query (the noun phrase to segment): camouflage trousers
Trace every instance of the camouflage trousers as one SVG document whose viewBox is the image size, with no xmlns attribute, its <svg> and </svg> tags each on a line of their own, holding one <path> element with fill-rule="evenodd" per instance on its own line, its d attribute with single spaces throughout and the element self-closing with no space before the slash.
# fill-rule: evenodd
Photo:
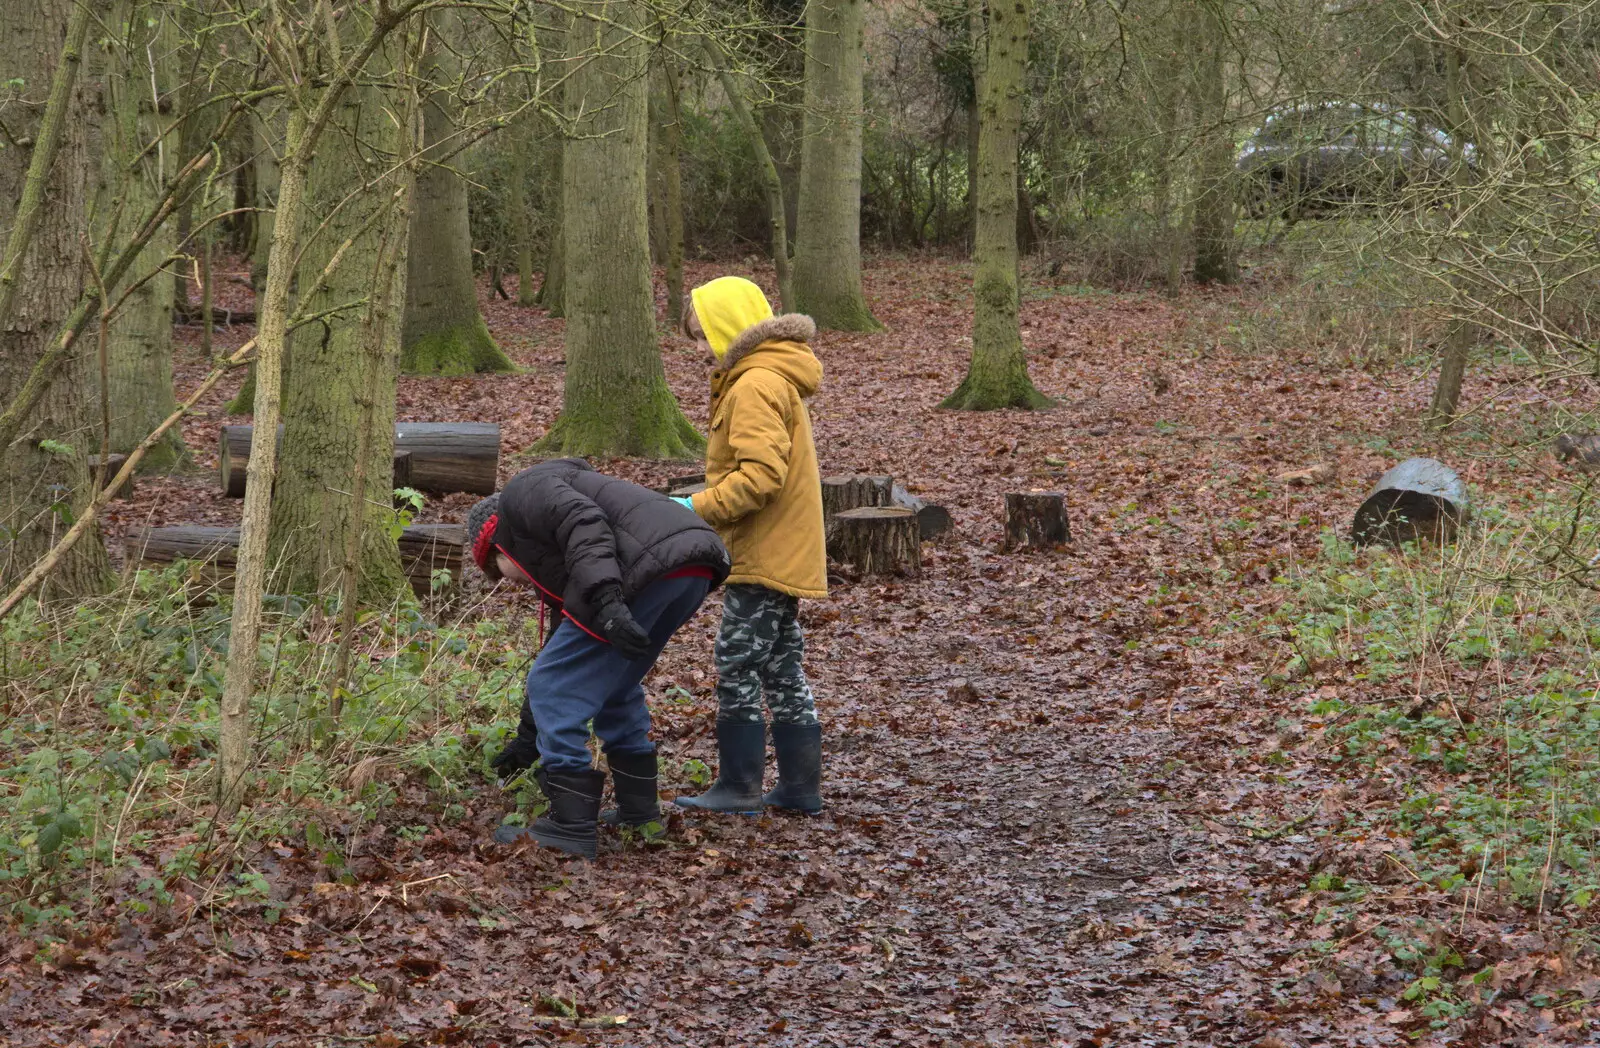
<svg viewBox="0 0 1600 1048">
<path fill-rule="evenodd" d="M 774 723 L 818 724 L 813 695 L 803 669 L 804 640 L 797 619 L 798 599 L 759 585 L 732 584 L 725 587 L 722 625 L 714 648 L 718 674 L 719 719 L 750 722 L 762 720 L 763 692 Z"/>
</svg>

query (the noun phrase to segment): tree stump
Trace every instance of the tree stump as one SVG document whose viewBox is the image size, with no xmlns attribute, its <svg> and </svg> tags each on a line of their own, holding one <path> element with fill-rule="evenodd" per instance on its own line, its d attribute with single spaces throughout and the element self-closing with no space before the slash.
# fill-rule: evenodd
<svg viewBox="0 0 1600 1048">
<path fill-rule="evenodd" d="M 127 455 L 119 453 L 111 453 L 106 457 L 105 482 L 109 483 L 126 462 Z M 113 499 L 124 500 L 133 497 L 135 481 L 131 473 L 128 478 L 116 491 L 112 496 Z M 90 454 L 88 458 L 89 473 L 92 480 L 98 467 L 100 459 L 99 454 Z"/>
<path fill-rule="evenodd" d="M 500 450 L 500 435 L 498 423 L 458 422 L 450 423 L 400 423 L 395 426 L 396 473 L 393 482 L 395 487 L 409 486 L 433 493 L 466 492 L 487 495 L 496 490 Z M 219 439 L 219 485 L 227 497 L 243 498 L 254 426 L 246 425 L 223 425 Z M 403 467 L 398 459 L 402 451 L 410 457 Z M 284 427 L 279 428 L 280 443 Z"/>
<path fill-rule="evenodd" d="M 413 487 L 412 476 L 413 472 L 411 451 L 397 449 L 394 454 L 393 463 L 393 488 Z"/>
<path fill-rule="evenodd" d="M 827 477 L 822 479 L 822 497 L 825 522 L 831 521 L 838 513 L 865 507 L 881 507 L 893 505 L 892 476 L 852 475 Z"/>
<path fill-rule="evenodd" d="M 1005 549 L 1009 551 L 1020 547 L 1055 548 L 1065 545 L 1071 540 L 1064 495 L 1060 493 L 1025 492 L 1005 494 Z"/>
<path fill-rule="evenodd" d="M 897 484 L 892 489 L 892 504 L 912 510 L 917 515 L 921 540 L 927 541 L 950 530 L 953 526 L 953 518 L 945 507 L 930 503 L 909 493 Z"/>
<path fill-rule="evenodd" d="M 920 530 L 916 513 L 904 507 L 882 506 L 848 509 L 835 515 L 828 527 L 827 553 L 833 560 L 854 565 L 864 575 L 889 574 L 921 576 Z"/>
<path fill-rule="evenodd" d="M 196 562 L 198 578 L 207 584 L 230 590 L 233 586 L 239 536 L 238 528 L 193 526 L 134 529 L 124 540 L 125 562 L 157 566 L 182 560 Z M 452 585 L 459 581 L 465 540 L 465 528 L 452 524 L 428 524 L 407 526 L 398 541 L 402 567 L 415 593 L 421 598 L 432 593 L 433 571 L 446 569 L 452 573 Z"/>
</svg>

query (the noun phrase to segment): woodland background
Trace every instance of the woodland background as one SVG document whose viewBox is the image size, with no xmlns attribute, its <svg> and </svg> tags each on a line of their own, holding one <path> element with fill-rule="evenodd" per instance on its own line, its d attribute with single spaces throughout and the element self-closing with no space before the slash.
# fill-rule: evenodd
<svg viewBox="0 0 1600 1048">
<path fill-rule="evenodd" d="M 1594 4 L 1468 0 L 1013 0 L 1009 3 L 426 0 L 23 0 L 0 11 L 0 501 L 0 1017 L 13 1044 L 339 1043 L 1208 1044 L 1593 1043 L 1600 842 L 1593 473 L 1551 441 L 1595 428 L 1596 16 Z M 411 592 L 397 542 L 407 525 L 459 521 L 477 495 L 390 491 L 394 422 L 498 422 L 500 482 L 537 457 L 573 453 L 651 485 L 688 472 L 703 446 L 705 367 L 676 333 L 686 287 L 729 271 L 752 276 L 778 304 L 815 315 L 827 380 L 813 407 L 825 472 L 886 474 L 954 513 L 955 531 L 923 547 L 918 577 L 870 577 L 836 564 L 834 597 L 805 611 L 827 740 L 830 811 L 822 819 L 682 822 L 661 849 L 622 842 L 593 867 L 493 847 L 488 832 L 540 805 L 533 786 L 502 793 L 481 771 L 513 723 L 540 619 L 526 598 L 444 571 Z M 1331 102 L 1387 106 L 1451 137 L 1441 176 L 1364 199 L 1260 208 L 1236 158 L 1270 113 Z M 1449 461 L 1470 485 L 1474 523 L 1446 545 L 1355 548 L 1349 514 L 1385 468 L 1418 453 Z M 667 654 L 650 683 L 667 792 L 705 780 L 714 710 L 710 609 Z M 143 568 L 125 550 L 139 528 L 194 524 L 242 528 L 230 587 L 193 563 Z M 1065 492 L 1074 538 L 1055 551 L 1002 550 L 1000 496 L 1033 488 Z M 217 427 L 249 421 L 256 432 L 243 502 L 217 490 Z"/>
</svg>

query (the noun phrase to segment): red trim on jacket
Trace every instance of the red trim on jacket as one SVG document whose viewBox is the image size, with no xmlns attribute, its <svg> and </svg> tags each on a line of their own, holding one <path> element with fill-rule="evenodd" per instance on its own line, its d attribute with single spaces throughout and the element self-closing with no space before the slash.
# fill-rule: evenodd
<svg viewBox="0 0 1600 1048">
<path fill-rule="evenodd" d="M 590 629 L 574 617 L 567 611 L 564 608 L 562 613 L 564 617 L 575 625 L 581 630 L 600 642 L 609 644 L 610 643 L 607 639 Z"/>
<path fill-rule="evenodd" d="M 697 565 L 689 565 L 661 576 L 661 580 L 684 578 L 700 578 L 715 582 L 716 574 L 708 567 Z"/>
</svg>

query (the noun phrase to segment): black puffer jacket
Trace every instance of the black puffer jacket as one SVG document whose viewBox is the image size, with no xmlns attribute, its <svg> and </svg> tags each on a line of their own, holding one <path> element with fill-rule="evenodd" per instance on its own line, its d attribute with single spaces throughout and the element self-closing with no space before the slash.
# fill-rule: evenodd
<svg viewBox="0 0 1600 1048">
<path fill-rule="evenodd" d="M 711 573 L 714 587 L 724 582 L 732 563 L 717 533 L 692 511 L 664 496 L 634 483 L 600 473 L 578 458 L 544 462 L 515 475 L 500 493 L 494 545 L 533 579 L 545 602 L 594 634 L 595 598 L 609 585 L 619 585 L 627 601 L 663 576 L 685 568 L 704 568 Z"/>
</svg>

